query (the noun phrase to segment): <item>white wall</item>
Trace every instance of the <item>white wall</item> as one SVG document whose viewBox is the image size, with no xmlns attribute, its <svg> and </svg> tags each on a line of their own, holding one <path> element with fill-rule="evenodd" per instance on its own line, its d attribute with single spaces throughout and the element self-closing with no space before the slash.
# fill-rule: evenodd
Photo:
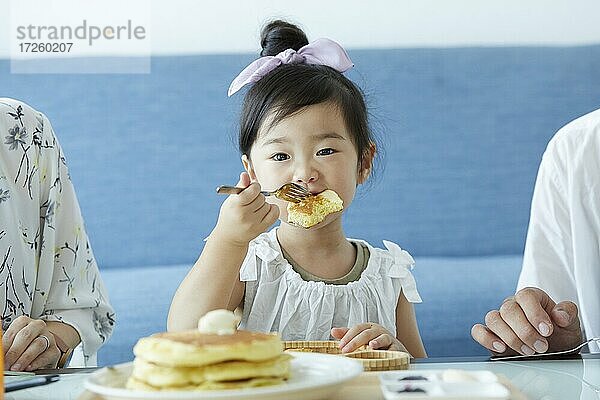
<svg viewBox="0 0 600 400">
<path fill-rule="evenodd" d="M 600 24 L 597 19 L 600 14 L 600 0 L 361 0 L 333 0 L 226 0 L 208 1 L 186 0 L 148 0 L 152 15 L 151 37 L 153 54 L 234 52 L 243 51 L 255 52 L 257 48 L 260 26 L 271 18 L 284 17 L 303 26 L 310 39 L 322 36 L 334 38 L 349 48 L 386 47 L 426 47 L 508 45 L 571 45 L 600 43 Z M 0 16 L 0 57 L 8 54 L 8 13 L 2 12 Z"/>
</svg>

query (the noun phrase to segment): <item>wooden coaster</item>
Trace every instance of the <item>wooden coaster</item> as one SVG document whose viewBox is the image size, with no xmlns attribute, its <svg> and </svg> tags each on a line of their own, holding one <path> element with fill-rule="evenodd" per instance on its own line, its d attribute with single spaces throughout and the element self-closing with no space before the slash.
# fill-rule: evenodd
<svg viewBox="0 0 600 400">
<path fill-rule="evenodd" d="M 330 354 L 342 354 L 341 350 L 339 346 L 340 341 L 283 341 L 284 347 L 284 351 L 310 352 Z M 357 350 L 366 350 L 368 346 L 362 346 Z"/>
<path fill-rule="evenodd" d="M 371 350 L 365 345 L 351 353 L 342 354 L 341 350 L 339 347 L 339 341 L 284 341 L 284 351 L 312 352 L 317 353 L 340 355 L 355 359 L 361 362 L 365 371 L 382 371 L 408 369 L 410 364 L 410 355 L 406 352 L 382 350 Z"/>
<path fill-rule="evenodd" d="M 364 371 L 378 371 L 401 370 L 408 369 L 410 364 L 410 355 L 407 353 L 399 351 L 379 350 L 363 350 L 345 354 L 346 357 L 357 359 L 362 362 Z"/>
</svg>

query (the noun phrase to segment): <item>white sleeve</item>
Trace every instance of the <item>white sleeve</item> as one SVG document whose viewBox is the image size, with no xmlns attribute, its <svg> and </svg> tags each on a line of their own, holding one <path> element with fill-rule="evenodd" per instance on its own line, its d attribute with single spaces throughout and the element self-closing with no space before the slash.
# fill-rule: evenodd
<svg viewBox="0 0 600 400">
<path fill-rule="evenodd" d="M 419 293 L 418 293 L 416 281 L 411 271 L 415 267 L 415 262 L 412 256 L 406 251 L 402 249 L 396 244 L 386 240 L 382 240 L 385 246 L 393 257 L 394 261 L 388 271 L 388 276 L 392 278 L 396 278 L 400 280 L 402 292 L 407 300 L 412 303 L 421 303 L 422 299 Z"/>
<path fill-rule="evenodd" d="M 551 142 L 543 157 L 538 173 L 533 196 L 522 269 L 516 290 L 531 286 L 537 287 L 545 291 L 556 301 L 570 300 L 576 301 L 576 293 L 573 272 L 573 252 L 571 232 L 571 225 L 568 196 L 567 170 L 559 160 L 557 149 Z"/>
<path fill-rule="evenodd" d="M 53 279 L 49 284 L 49 290 L 40 319 L 59 321 L 69 324 L 77 330 L 82 342 L 74 352 L 70 365 L 95 365 L 97 349 L 110 337 L 114 324 L 114 312 L 110 305 L 95 259 L 90 246 L 73 186 L 69 176 L 61 148 L 47 118 L 42 115 L 43 126 L 40 160 L 42 172 L 40 180 L 41 221 L 41 247 L 38 269 L 53 268 L 52 274 L 42 274 Z"/>
</svg>

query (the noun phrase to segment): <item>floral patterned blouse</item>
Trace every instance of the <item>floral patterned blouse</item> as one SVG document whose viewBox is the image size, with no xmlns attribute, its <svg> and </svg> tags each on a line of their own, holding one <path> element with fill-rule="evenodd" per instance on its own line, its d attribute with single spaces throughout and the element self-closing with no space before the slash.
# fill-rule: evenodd
<svg viewBox="0 0 600 400">
<path fill-rule="evenodd" d="M 114 311 L 111 307 L 90 246 L 72 183 L 70 179 L 62 150 L 47 118 L 27 105 L 11 99 L 0 98 L 0 296 L 3 306 L 1 313 L 4 330 L 17 316 L 26 315 L 35 319 L 64 322 L 74 327 L 80 335 L 81 343 L 73 353 L 70 366 L 96 365 L 96 351 L 111 335 L 115 321 Z"/>
</svg>

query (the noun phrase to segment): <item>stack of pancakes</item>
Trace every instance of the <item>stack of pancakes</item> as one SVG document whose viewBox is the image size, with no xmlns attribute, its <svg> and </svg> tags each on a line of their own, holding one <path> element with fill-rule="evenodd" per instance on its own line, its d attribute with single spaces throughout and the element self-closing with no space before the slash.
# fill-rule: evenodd
<svg viewBox="0 0 600 400">
<path fill-rule="evenodd" d="M 327 215 L 343 210 L 343 201 L 334 190 L 326 190 L 316 195 L 310 196 L 305 200 L 298 203 L 288 203 L 287 209 L 288 215 L 288 222 L 301 227 L 309 228 L 323 221 Z"/>
<path fill-rule="evenodd" d="M 155 391 L 162 390 L 202 390 L 235 389 L 279 384 L 289 377 L 290 356 L 283 353 L 283 344 L 277 334 L 266 334 L 239 330 L 230 335 L 205 334 L 198 331 L 192 331 L 161 333 L 140 339 L 134 348 L 135 359 L 132 374 L 127 383 L 127 388 L 135 390 Z"/>
</svg>

